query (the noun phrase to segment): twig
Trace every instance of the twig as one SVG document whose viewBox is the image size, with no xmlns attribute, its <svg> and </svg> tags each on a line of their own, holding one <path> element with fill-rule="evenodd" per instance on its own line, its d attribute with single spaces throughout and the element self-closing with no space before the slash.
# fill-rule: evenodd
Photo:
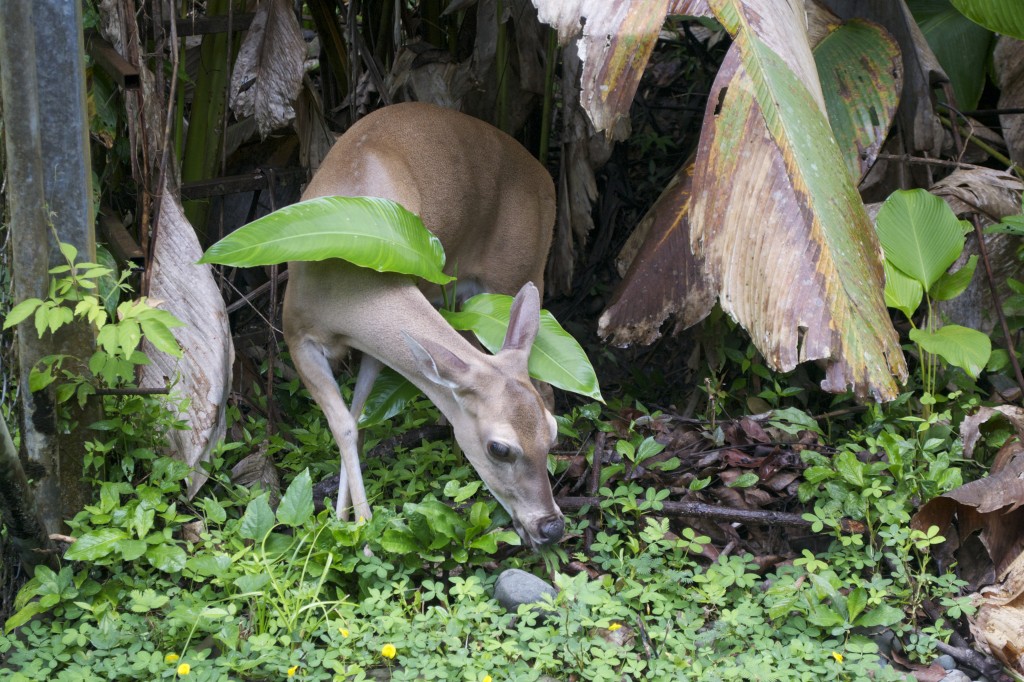
<svg viewBox="0 0 1024 682">
<path fill-rule="evenodd" d="M 103 396 L 132 396 L 137 395 L 141 396 L 156 395 L 166 395 L 170 393 L 170 388 L 166 386 L 162 388 L 104 388 L 96 389 L 94 395 Z"/>
<path fill-rule="evenodd" d="M 967 665 L 990 678 L 996 678 L 1002 671 L 1002 665 L 995 660 L 977 651 L 971 649 L 956 647 L 945 643 L 940 640 L 935 640 L 934 644 L 939 651 L 952 657 L 958 661 Z"/>
<path fill-rule="evenodd" d="M 1017 383 L 1021 390 L 1021 399 L 1024 403 L 1024 376 L 1016 356 L 1016 352 L 1002 306 L 1001 298 L 995 280 L 989 259 L 984 237 L 977 212 L 971 215 L 979 250 L 985 269 L 987 280 L 989 284 L 994 307 L 1001 326 L 1009 357 Z"/>
<path fill-rule="evenodd" d="M 276 280 L 272 280 L 262 284 L 226 307 L 227 314 L 231 314 L 246 305 L 252 305 L 253 300 L 270 290 L 272 283 Z M 276 282 L 278 285 L 288 280 L 289 274 L 289 270 L 284 270 L 277 275 Z"/>
<path fill-rule="evenodd" d="M 587 489 L 588 496 L 593 496 L 597 494 L 600 486 L 600 474 L 602 466 L 604 453 L 606 449 L 607 436 L 606 432 L 597 432 L 595 439 L 595 444 Z M 589 523 L 584 533 L 584 550 L 589 554 L 591 545 L 595 537 L 595 531 L 600 518 L 596 510 L 590 514 Z"/>
<path fill-rule="evenodd" d="M 764 526 L 809 527 L 813 524 L 797 514 L 767 510 L 747 510 L 724 507 L 704 503 L 667 501 L 662 503 L 662 513 L 674 517 L 705 518 L 713 521 L 741 523 Z M 565 497 L 556 499 L 556 503 L 565 511 L 577 511 L 586 506 L 598 507 L 605 498 L 597 497 Z M 863 523 L 849 519 L 840 519 L 840 528 L 846 534 L 862 534 L 867 530 Z"/>
<path fill-rule="evenodd" d="M 908 154 L 900 154 L 880 153 L 875 157 L 880 160 L 896 161 L 913 165 L 932 165 L 952 168 L 973 169 L 982 168 L 978 165 L 941 159 L 915 156 Z"/>
</svg>

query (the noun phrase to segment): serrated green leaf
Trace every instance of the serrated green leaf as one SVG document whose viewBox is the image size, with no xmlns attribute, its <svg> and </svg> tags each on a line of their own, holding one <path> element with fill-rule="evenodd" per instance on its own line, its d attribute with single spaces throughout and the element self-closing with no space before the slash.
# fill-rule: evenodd
<svg viewBox="0 0 1024 682">
<path fill-rule="evenodd" d="M 225 555 L 218 555 L 202 554 L 195 556 L 189 557 L 186 562 L 186 568 L 193 572 L 199 576 L 220 576 L 226 573 L 230 569 L 232 562 L 230 557 Z"/>
<path fill-rule="evenodd" d="M 33 314 L 42 303 L 42 300 L 35 298 L 28 298 L 13 307 L 5 319 L 2 328 L 7 329 L 18 324 Z"/>
<path fill-rule="evenodd" d="M 46 608 L 38 601 L 29 602 L 29 603 L 9 618 L 5 623 L 4 630 L 9 633 L 14 629 L 19 627 L 27 622 L 40 613 L 45 612 Z"/>
<path fill-rule="evenodd" d="M 847 598 L 847 609 L 850 622 L 855 622 L 857 618 L 864 610 L 867 604 L 867 592 L 864 588 L 858 587 L 851 590 Z"/>
<path fill-rule="evenodd" d="M 382 272 L 396 272 L 418 276 L 435 283 L 444 284 L 453 279 L 443 273 L 444 257 L 440 242 L 423 225 L 419 218 L 395 202 L 375 197 L 335 197 L 316 198 L 284 207 L 237 230 L 209 248 L 199 262 L 243 267 L 276 264 L 292 261 L 315 261 L 338 258 Z"/>
<path fill-rule="evenodd" d="M 386 552 L 397 554 L 407 554 L 416 552 L 419 546 L 410 532 L 392 528 L 388 528 L 384 533 L 380 541 L 381 546 Z"/>
<path fill-rule="evenodd" d="M 118 547 L 123 561 L 133 561 L 145 554 L 148 546 L 146 542 L 142 540 L 138 540 L 126 539 L 118 543 Z"/>
<path fill-rule="evenodd" d="M 827 628 L 843 624 L 844 620 L 840 614 L 824 605 L 819 605 L 808 614 L 808 621 L 817 626 Z"/>
<path fill-rule="evenodd" d="M 420 503 L 408 503 L 403 506 L 403 511 L 412 525 L 416 522 L 415 516 L 421 516 L 426 522 L 435 537 L 435 543 L 439 539 L 445 542 L 459 539 L 464 535 L 465 523 L 461 517 L 452 509 L 440 501 L 428 499 Z M 417 537 L 421 536 L 417 532 Z"/>
<path fill-rule="evenodd" d="M 744 473 L 731 483 L 725 484 L 730 488 L 747 488 L 757 484 L 760 479 L 756 473 L 748 471 Z"/>
<path fill-rule="evenodd" d="M 146 338 L 156 349 L 175 357 L 182 357 L 182 351 L 176 339 L 173 334 L 167 326 L 158 320 L 146 319 L 142 319 L 140 323 L 142 331 Z"/>
<path fill-rule="evenodd" d="M 94 561 L 119 551 L 119 543 L 129 538 L 123 530 L 112 528 L 104 528 L 89 532 L 77 538 L 75 542 L 70 546 L 65 554 L 65 558 L 76 561 Z"/>
<path fill-rule="evenodd" d="M 902 621 L 904 615 L 901 609 L 886 605 L 882 605 L 871 610 L 863 614 L 855 623 L 858 627 L 885 627 L 890 626 Z"/>
<path fill-rule="evenodd" d="M 169 573 L 176 573 L 182 571 L 185 566 L 187 558 L 186 554 L 182 548 L 175 544 L 164 543 L 151 546 L 146 552 L 146 557 L 150 564 L 159 570 Z"/>
<path fill-rule="evenodd" d="M 804 471 L 804 480 L 810 483 L 816 484 L 834 477 L 836 472 L 830 468 L 822 466 L 812 466 Z"/>
<path fill-rule="evenodd" d="M 120 328 L 118 335 L 119 346 L 125 358 L 129 358 L 136 349 L 141 341 L 142 335 L 138 322 L 132 319 L 124 319 L 118 325 Z"/>
<path fill-rule="evenodd" d="M 61 252 L 67 260 L 73 263 L 78 255 L 78 251 L 76 247 L 71 244 L 63 242 L 60 242 L 58 245 Z"/>
<path fill-rule="evenodd" d="M 207 519 L 215 523 L 225 523 L 227 516 L 225 508 L 214 498 L 204 498 L 198 502 L 198 506 L 206 513 Z"/>
<path fill-rule="evenodd" d="M 277 511 L 277 521 L 285 526 L 296 527 L 302 525 L 312 516 L 314 509 L 311 480 L 308 468 L 295 476 L 284 495 L 281 499 Z"/>
<path fill-rule="evenodd" d="M 263 589 L 270 581 L 271 576 L 267 574 L 251 574 L 241 576 L 235 579 L 233 583 L 242 593 L 256 593 Z"/>
<path fill-rule="evenodd" d="M 947 325 L 933 332 L 922 329 L 911 329 L 910 334 L 911 340 L 918 344 L 926 351 L 942 358 L 948 363 L 962 369 L 973 377 L 977 377 L 986 365 L 991 353 L 991 342 L 988 336 L 979 331 L 957 325 Z"/>
<path fill-rule="evenodd" d="M 243 538 L 262 541 L 275 525 L 275 516 L 269 505 L 268 498 L 270 493 L 264 493 L 249 502 L 243 515 L 238 534 Z"/>
<path fill-rule="evenodd" d="M 857 487 L 862 487 L 865 485 L 864 472 L 864 465 L 859 461 L 854 453 L 848 451 L 844 451 L 835 456 L 833 462 L 838 473 L 848 482 Z"/>
<path fill-rule="evenodd" d="M 497 550 L 497 539 L 493 533 L 488 533 L 477 538 L 471 542 L 471 548 L 476 549 L 488 554 L 494 554 Z"/>
<path fill-rule="evenodd" d="M 529 374 L 534 378 L 561 389 L 587 396 L 603 402 L 595 372 L 582 347 L 557 321 L 547 310 L 541 310 L 540 327 L 529 358 Z M 508 325 L 513 297 L 499 294 L 480 294 L 464 302 L 462 311 L 456 312 L 441 310 L 442 314 L 455 329 L 462 331 L 472 331 L 484 347 L 496 354 L 503 344 Z"/>
</svg>

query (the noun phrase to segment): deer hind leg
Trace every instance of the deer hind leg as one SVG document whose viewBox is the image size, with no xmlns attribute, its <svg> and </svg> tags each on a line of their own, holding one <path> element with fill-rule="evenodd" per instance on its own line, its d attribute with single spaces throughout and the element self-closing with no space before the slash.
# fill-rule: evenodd
<svg viewBox="0 0 1024 682">
<path fill-rule="evenodd" d="M 304 384 L 325 415 L 330 429 L 338 445 L 341 456 L 341 463 L 338 499 L 336 503 L 336 514 L 343 519 L 347 518 L 350 498 L 357 519 L 369 519 L 371 515 L 361 474 L 357 441 L 357 429 L 356 422 L 343 400 L 327 357 L 320 346 L 307 340 L 289 345 L 293 362 Z"/>
</svg>

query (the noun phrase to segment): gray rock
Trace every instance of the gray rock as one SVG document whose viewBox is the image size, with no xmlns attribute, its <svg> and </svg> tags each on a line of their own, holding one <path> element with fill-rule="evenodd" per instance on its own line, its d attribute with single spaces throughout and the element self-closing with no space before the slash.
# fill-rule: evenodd
<svg viewBox="0 0 1024 682">
<path fill-rule="evenodd" d="M 964 673 L 958 670 L 951 670 L 940 682 L 971 682 L 970 677 Z"/>
<path fill-rule="evenodd" d="M 540 578 L 519 569 L 507 569 L 500 574 L 496 582 L 494 590 L 494 597 L 507 611 L 515 612 L 520 605 L 543 601 L 543 595 L 548 594 L 553 598 L 558 594 L 557 589 Z"/>
<path fill-rule="evenodd" d="M 947 654 L 945 654 L 937 657 L 935 661 L 937 663 L 945 670 L 951 671 L 957 668 L 957 662 L 953 657 Z"/>
<path fill-rule="evenodd" d="M 879 655 L 886 657 L 891 657 L 893 650 L 895 641 L 896 641 L 895 635 L 891 630 L 887 630 L 872 637 L 873 640 L 879 648 Z"/>
</svg>

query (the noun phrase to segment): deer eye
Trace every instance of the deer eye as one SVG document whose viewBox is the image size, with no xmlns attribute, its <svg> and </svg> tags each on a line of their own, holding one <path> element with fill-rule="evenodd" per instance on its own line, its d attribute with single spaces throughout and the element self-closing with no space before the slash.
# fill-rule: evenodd
<svg viewBox="0 0 1024 682">
<path fill-rule="evenodd" d="M 513 450 L 507 443 L 496 441 L 489 441 L 487 445 L 488 454 L 495 460 L 503 462 L 508 462 L 512 460 L 514 455 Z"/>
</svg>

